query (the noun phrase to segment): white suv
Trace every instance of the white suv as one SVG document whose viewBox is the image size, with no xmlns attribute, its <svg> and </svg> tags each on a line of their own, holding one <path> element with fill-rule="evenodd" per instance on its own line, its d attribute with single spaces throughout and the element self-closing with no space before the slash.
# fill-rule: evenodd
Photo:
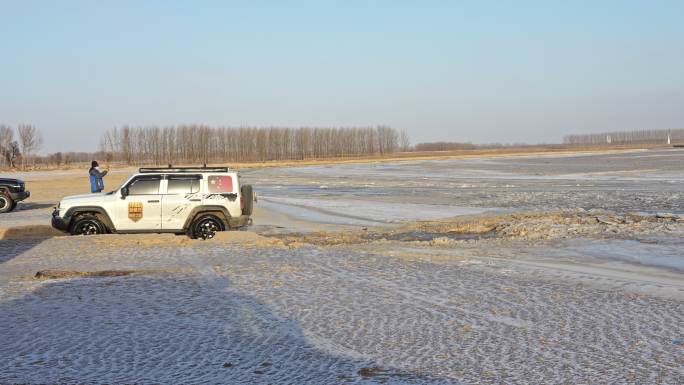
<svg viewBox="0 0 684 385">
<path fill-rule="evenodd" d="M 138 173 L 132 176 L 117 189 L 108 193 L 69 196 L 62 199 L 52 214 L 52 227 L 76 235 L 86 235 L 108 233 L 137 233 L 142 232 L 187 234 L 193 238 L 210 239 L 219 231 L 245 226 L 249 223 L 255 196 L 250 185 L 240 185 L 238 174 L 226 168 L 192 167 L 169 167 L 167 168 L 140 168 Z"/>
</svg>

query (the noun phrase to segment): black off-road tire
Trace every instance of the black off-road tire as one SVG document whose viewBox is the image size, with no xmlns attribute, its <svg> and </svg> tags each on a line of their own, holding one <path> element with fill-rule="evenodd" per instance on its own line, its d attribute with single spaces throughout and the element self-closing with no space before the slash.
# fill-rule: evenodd
<svg viewBox="0 0 684 385">
<path fill-rule="evenodd" d="M 102 234 L 106 233 L 106 228 L 102 222 L 95 215 L 91 214 L 83 214 L 74 219 L 73 223 L 71 224 L 70 231 L 71 235 L 95 235 Z"/>
<path fill-rule="evenodd" d="M 0 191 L 0 213 L 6 213 L 12 211 L 16 206 L 16 202 L 13 201 L 12 198 L 3 191 Z"/>
<path fill-rule="evenodd" d="M 244 204 L 242 208 L 242 215 L 252 215 L 253 209 L 254 199 L 253 189 L 251 185 L 241 185 L 241 194 L 243 201 L 244 199 Z"/>
<path fill-rule="evenodd" d="M 213 238 L 217 232 L 225 230 L 223 222 L 216 216 L 209 214 L 198 216 L 193 222 L 190 228 L 189 235 L 192 239 L 196 239 L 207 240 Z"/>
</svg>

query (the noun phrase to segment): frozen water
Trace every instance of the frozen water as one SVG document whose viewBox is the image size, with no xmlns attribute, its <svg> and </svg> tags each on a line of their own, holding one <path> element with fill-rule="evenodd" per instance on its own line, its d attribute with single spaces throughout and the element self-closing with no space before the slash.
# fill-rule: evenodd
<svg viewBox="0 0 684 385">
<path fill-rule="evenodd" d="M 509 211 L 542 210 L 541 217 L 522 225 L 509 218 L 510 239 L 495 231 L 486 236 L 433 242 L 432 232 L 363 238 L 359 244 L 303 245 L 306 236 L 295 232 L 257 242 L 192 241 L 169 235 L 26 238 L 0 239 L 0 383 L 453 383 L 476 384 L 588 383 L 684 384 L 681 341 L 684 335 L 682 223 L 675 218 L 665 221 L 642 221 L 633 225 L 615 222 L 616 216 L 592 216 L 547 219 L 547 210 L 559 208 L 597 208 L 622 213 L 684 212 L 682 199 L 684 151 L 659 150 L 627 153 L 584 154 L 344 165 L 254 170 L 243 173 L 243 182 L 252 182 L 261 198 L 256 207 L 264 213 L 279 211 L 316 229 L 324 223 L 369 226 L 466 214 L 478 215 L 496 208 Z M 23 209 L 0 217 L 0 228 L 49 223 L 49 201 Z M 74 271 L 134 270 L 138 273 L 123 277 L 35 280 L 32 275 L 43 269 Z M 322 236 L 345 238 L 353 230 Z M 537 232 L 539 239 L 524 235 L 523 231 Z M 286 235 L 300 243 L 283 243 Z"/>
<path fill-rule="evenodd" d="M 268 196 L 262 198 L 261 202 L 265 208 L 286 213 L 290 216 L 316 222 L 361 225 L 377 225 L 402 221 L 427 220 L 442 218 L 460 215 L 468 215 L 481 214 L 490 210 L 480 208 L 408 203 L 385 203 L 380 201 L 329 199 L 274 197 Z"/>
<path fill-rule="evenodd" d="M 582 286 L 568 279 L 550 279 L 534 274 L 525 274 L 516 265 L 503 260 L 478 264 L 426 263 L 343 249 L 304 248 L 295 250 L 245 248 L 217 243 L 195 243 L 193 247 L 159 246 L 149 248 L 134 246 L 138 237 L 131 237 L 127 246 L 102 244 L 90 255 L 73 251 L 92 247 L 92 241 L 81 237 L 48 239 L 0 265 L 1 275 L 13 272 L 0 301 L 0 383 L 125 383 L 326 383 L 349 382 L 502 384 L 506 383 L 680 383 L 684 377 L 680 364 L 681 347 L 671 343 L 684 334 L 684 308 L 681 301 Z M 123 277 L 36 281 L 24 278 L 39 265 L 60 269 L 164 268 L 169 271 Z M 376 377 L 361 375 L 378 366 Z"/>
<path fill-rule="evenodd" d="M 619 212 L 669 212 L 684 213 L 684 150 L 654 150 L 624 153 L 498 157 L 479 159 L 433 160 L 367 164 L 348 164 L 256 170 L 245 173 L 245 179 L 253 182 L 258 193 L 265 197 L 343 200 L 351 201 L 362 200 L 380 201 L 387 204 L 401 203 L 425 204 L 468 208 L 526 210 L 548 210 L 564 208 L 603 209 Z"/>
<path fill-rule="evenodd" d="M 637 240 L 623 240 L 619 239 L 611 240 L 581 240 L 570 241 L 566 243 L 567 249 L 575 253 L 579 256 L 607 260 L 614 260 L 647 266 L 657 267 L 674 270 L 684 273 L 684 240 L 680 238 L 675 239 L 659 238 L 645 242 Z"/>
</svg>

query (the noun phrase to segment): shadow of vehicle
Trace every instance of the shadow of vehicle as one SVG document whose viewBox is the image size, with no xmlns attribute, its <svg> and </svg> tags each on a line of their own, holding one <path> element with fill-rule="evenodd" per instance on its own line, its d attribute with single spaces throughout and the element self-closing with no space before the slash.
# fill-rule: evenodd
<svg viewBox="0 0 684 385">
<path fill-rule="evenodd" d="M 0 229 L 0 264 L 4 263 L 23 253 L 28 251 L 42 243 L 44 241 L 58 235 L 64 235 L 54 230 L 51 226 L 45 225 L 33 225 L 31 226 L 21 226 L 4 229 Z"/>
<path fill-rule="evenodd" d="M 290 384 L 373 383 L 458 383 L 451 380 L 427 377 L 419 374 L 383 367 L 359 355 L 352 353 L 332 342 L 305 335 L 296 322 L 276 315 L 266 306 L 230 287 L 225 278 L 212 279 L 192 274 L 145 273 L 118 277 L 90 278 L 48 281 L 28 294 L 0 303 L 0 325 L 10 325 L 0 329 L 0 383 L 286 383 Z"/>
<path fill-rule="evenodd" d="M 41 209 L 51 208 L 57 205 L 55 204 L 57 203 L 45 203 L 23 202 L 19 202 L 15 211 L 23 211 Z"/>
</svg>

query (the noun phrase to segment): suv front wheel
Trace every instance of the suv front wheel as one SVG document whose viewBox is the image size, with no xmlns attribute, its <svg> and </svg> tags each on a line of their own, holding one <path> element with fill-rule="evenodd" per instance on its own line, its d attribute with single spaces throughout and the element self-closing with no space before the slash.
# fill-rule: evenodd
<svg viewBox="0 0 684 385">
<path fill-rule="evenodd" d="M 105 233 L 105 228 L 101 221 L 95 216 L 90 214 L 82 215 L 75 219 L 70 232 L 73 235 L 94 235 L 101 234 Z"/>
<path fill-rule="evenodd" d="M 0 213 L 4 213 L 12 211 L 16 206 L 16 203 L 7 195 L 2 191 L 0 191 Z"/>
<path fill-rule="evenodd" d="M 220 219 L 213 215 L 204 215 L 197 218 L 193 223 L 190 230 L 190 237 L 194 239 L 198 239 L 207 240 L 213 238 L 218 231 L 223 231 L 223 224 Z"/>
</svg>

